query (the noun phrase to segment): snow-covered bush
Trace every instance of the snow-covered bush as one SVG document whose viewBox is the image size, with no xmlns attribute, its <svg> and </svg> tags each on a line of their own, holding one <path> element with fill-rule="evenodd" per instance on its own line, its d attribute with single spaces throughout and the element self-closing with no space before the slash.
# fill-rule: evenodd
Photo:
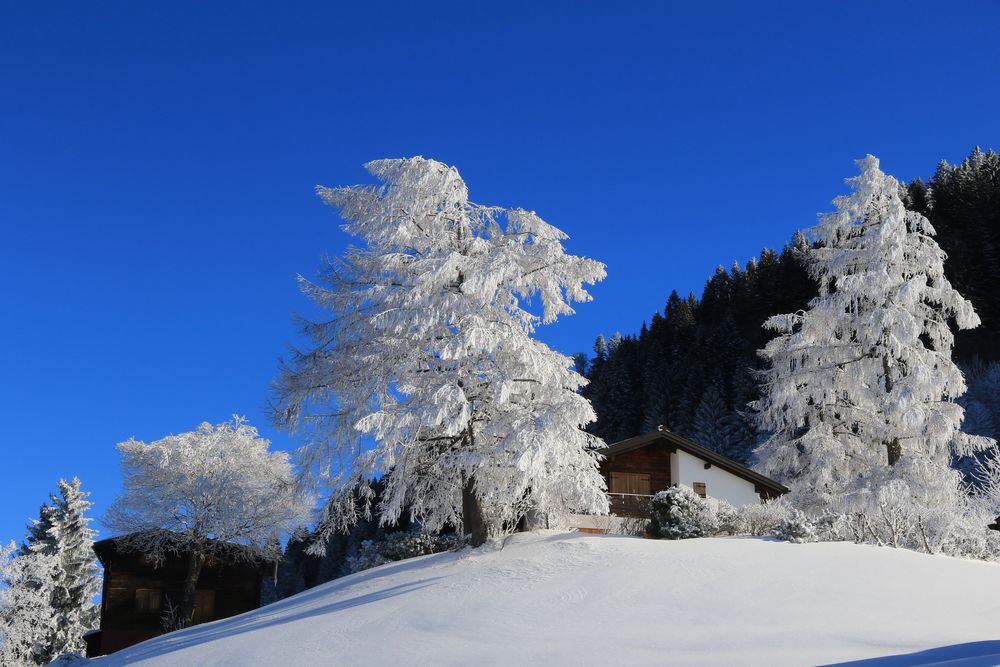
<svg viewBox="0 0 1000 667">
<path fill-rule="evenodd" d="M 732 535 L 736 535 L 740 534 L 740 509 L 736 507 L 724 500 L 719 500 L 715 511 L 717 527 L 718 532 Z"/>
<path fill-rule="evenodd" d="M 774 499 L 759 504 L 747 505 L 738 508 L 734 524 L 733 534 L 760 536 L 771 535 L 778 526 L 788 515 L 791 510 L 790 506 L 784 499 Z"/>
<path fill-rule="evenodd" d="M 377 540 L 364 540 L 354 553 L 347 556 L 345 567 L 347 574 L 358 572 L 390 562 L 451 550 L 463 543 L 457 535 L 438 535 L 417 531 L 387 533 Z"/>
<path fill-rule="evenodd" d="M 669 539 L 683 539 L 709 536 L 715 533 L 718 527 L 714 511 L 708 502 L 696 494 L 690 487 L 678 485 L 659 492 L 650 501 L 650 522 L 647 530 L 651 536 Z"/>
<path fill-rule="evenodd" d="M 932 502 L 926 497 L 918 496 L 907 483 L 901 480 L 890 480 L 873 493 L 856 494 L 842 501 L 839 514 L 827 513 L 816 522 L 820 532 L 829 534 L 823 539 L 845 539 L 860 543 L 909 549 L 927 553 L 990 561 L 1000 560 L 1000 534 L 986 528 L 995 517 L 989 509 L 991 505 L 981 491 L 971 495 L 955 490 L 942 489 Z"/>
<path fill-rule="evenodd" d="M 780 540 L 796 543 L 817 542 L 819 538 L 815 524 L 811 519 L 800 510 L 792 509 L 787 516 L 783 517 L 773 531 L 773 536 Z"/>
</svg>

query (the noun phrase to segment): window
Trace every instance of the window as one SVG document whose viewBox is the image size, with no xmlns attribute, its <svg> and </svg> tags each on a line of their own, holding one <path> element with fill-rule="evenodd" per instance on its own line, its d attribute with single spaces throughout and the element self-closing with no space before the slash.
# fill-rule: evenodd
<svg viewBox="0 0 1000 667">
<path fill-rule="evenodd" d="M 195 606 L 193 618 L 194 623 L 202 623 L 214 619 L 214 605 L 215 591 L 208 589 L 201 589 L 195 591 Z"/>
<path fill-rule="evenodd" d="M 134 598 L 135 602 L 134 608 L 136 613 L 158 613 L 161 609 L 161 591 L 157 589 L 136 589 Z"/>
<path fill-rule="evenodd" d="M 706 483 L 704 482 L 693 482 L 692 486 L 694 493 L 698 495 L 703 498 L 707 498 Z"/>
<path fill-rule="evenodd" d="M 619 494 L 650 495 L 650 474 L 646 473 L 636 473 L 610 472 L 610 493 Z"/>
</svg>

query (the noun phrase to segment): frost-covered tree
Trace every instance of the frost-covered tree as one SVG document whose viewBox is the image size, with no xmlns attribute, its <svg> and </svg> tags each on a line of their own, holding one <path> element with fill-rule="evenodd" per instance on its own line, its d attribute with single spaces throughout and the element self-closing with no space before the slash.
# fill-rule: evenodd
<svg viewBox="0 0 1000 667">
<path fill-rule="evenodd" d="M 820 223 L 810 231 L 820 246 L 808 252 L 810 270 L 821 290 L 805 311 L 771 317 L 765 326 L 781 333 L 760 352 L 770 364 L 757 408 L 762 429 L 771 435 L 757 451 L 762 471 L 790 484 L 801 501 L 822 506 L 853 491 L 875 488 L 888 479 L 904 480 L 914 490 L 914 497 L 928 503 L 937 492 L 956 487 L 949 464 L 953 448 L 962 455 L 990 443 L 960 432 L 963 410 L 954 400 L 965 392 L 965 381 L 950 357 L 954 341 L 949 320 L 962 329 L 978 326 L 979 320 L 970 303 L 951 287 L 943 272 L 944 254 L 933 238 L 934 230 L 921 214 L 904 210 L 899 182 L 883 173 L 876 158 L 869 156 L 859 161 L 860 175 L 848 180 L 854 193 L 835 199 L 836 211 L 820 216 Z"/>
<path fill-rule="evenodd" d="M 301 462 L 333 490 L 323 521 L 328 530 L 344 528 L 357 518 L 352 489 L 362 489 L 364 514 L 371 511 L 369 479 L 383 475 L 386 493 L 376 509 L 382 522 L 391 523 L 406 509 L 430 531 L 447 524 L 462 525 L 475 544 L 515 522 L 524 511 L 607 510 L 594 450 L 601 442 L 580 428 L 596 418 L 588 402 L 576 391 L 587 381 L 572 369 L 572 360 L 531 337 L 538 326 L 574 312 L 570 304 L 591 299 L 583 287 L 605 277 L 603 264 L 564 253 L 565 234 L 529 211 L 479 205 L 469 200 L 467 187 L 455 167 L 419 158 L 373 161 L 366 166 L 381 184 L 318 189 L 323 200 L 337 208 L 347 223 L 342 229 L 361 240 L 341 257 L 329 261 L 318 283 L 299 278 L 303 291 L 331 317 L 302 325 L 311 345 L 294 354 L 275 385 L 275 419 L 287 428 L 307 430 L 310 444 L 301 450 Z M 532 298 L 540 300 L 540 312 L 529 309 Z"/>
<path fill-rule="evenodd" d="M 4 547 L 0 547 L 0 665 L 7 667 L 24 667 L 45 664 L 51 656 L 49 638 L 59 630 L 57 614 L 51 605 L 54 590 L 53 586 L 59 577 L 60 564 L 57 556 L 40 553 L 19 553 L 13 542 Z"/>
<path fill-rule="evenodd" d="M 26 527 L 26 534 L 25 541 L 20 545 L 18 553 L 22 555 L 39 551 L 41 549 L 54 548 L 54 542 L 51 533 L 54 509 L 52 505 L 43 503 L 40 507 L 38 518 L 30 519 Z M 54 503 L 56 497 L 50 493 L 50 500 Z"/>
<path fill-rule="evenodd" d="M 177 602 L 181 626 L 189 623 L 193 614 L 196 585 L 205 561 L 217 553 L 227 558 L 274 559 L 281 557 L 274 534 L 291 531 L 304 520 L 312 507 L 312 500 L 299 487 L 286 453 L 269 451 L 269 442 L 242 418 L 234 416 L 233 420 L 216 425 L 203 423 L 194 431 L 171 436 L 147 444 L 132 438 L 117 445 L 122 458 L 123 492 L 109 509 L 104 522 L 111 530 L 123 533 L 119 544 L 161 560 L 167 552 L 187 556 L 187 568 L 181 600 Z"/>
<path fill-rule="evenodd" d="M 29 524 L 26 542 L 21 547 L 20 554 L 38 554 L 55 557 L 60 565 L 54 572 L 56 578 L 46 586 L 52 591 L 49 605 L 54 618 L 49 634 L 40 644 L 39 655 L 43 664 L 65 652 L 82 653 L 85 649 L 83 634 L 97 626 L 98 609 L 92 600 L 100 590 L 100 579 L 96 559 L 92 547 L 96 532 L 89 527 L 91 519 L 84 514 L 93 504 L 87 500 L 89 493 L 81 491 L 79 478 L 69 481 L 59 480 L 59 495 L 51 495 L 51 505 L 43 505 L 38 519 Z"/>
</svg>

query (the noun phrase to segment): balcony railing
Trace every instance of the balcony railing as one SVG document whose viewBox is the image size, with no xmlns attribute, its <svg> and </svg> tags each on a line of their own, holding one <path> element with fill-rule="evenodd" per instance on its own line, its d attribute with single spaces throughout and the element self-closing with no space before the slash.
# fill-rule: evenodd
<svg viewBox="0 0 1000 667">
<path fill-rule="evenodd" d="M 651 495 L 609 493 L 610 511 L 613 515 L 624 517 L 638 517 L 643 518 L 648 517 Z"/>
</svg>

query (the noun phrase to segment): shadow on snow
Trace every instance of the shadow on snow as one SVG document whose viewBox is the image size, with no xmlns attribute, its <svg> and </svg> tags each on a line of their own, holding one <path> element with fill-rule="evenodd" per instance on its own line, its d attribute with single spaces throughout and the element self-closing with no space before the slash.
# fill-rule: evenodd
<svg viewBox="0 0 1000 667">
<path fill-rule="evenodd" d="M 847 662 L 829 664 L 823 667 L 909 667 L 939 665 L 948 665 L 954 667 L 993 667 L 1000 664 L 1000 640 L 990 640 L 945 646 L 912 653 L 893 655 Z"/>
<path fill-rule="evenodd" d="M 120 659 L 127 663 L 165 654 L 192 646 L 244 633 L 295 622 L 303 619 L 330 614 L 401 595 L 430 586 L 443 577 L 431 577 L 362 594 L 350 598 L 312 606 L 316 600 L 328 597 L 331 588 L 349 588 L 414 568 L 423 557 L 375 568 L 371 570 L 335 580 L 242 615 L 196 626 L 157 637 L 109 656 L 108 663 L 115 663 Z"/>
</svg>

